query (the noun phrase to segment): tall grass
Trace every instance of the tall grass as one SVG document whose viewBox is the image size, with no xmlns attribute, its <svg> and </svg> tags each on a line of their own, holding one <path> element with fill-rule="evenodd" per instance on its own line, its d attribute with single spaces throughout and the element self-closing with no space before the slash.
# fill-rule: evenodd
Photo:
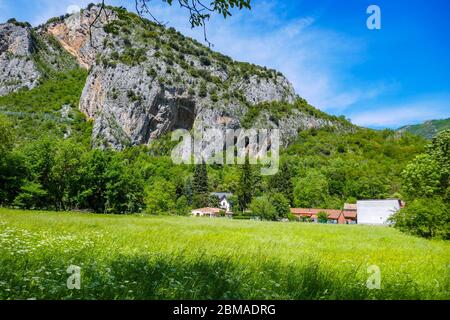
<svg viewBox="0 0 450 320">
<path fill-rule="evenodd" d="M 30 212 L 0 209 L 0 299 L 450 299 L 450 243 L 441 241 L 429 241 L 404 235 L 393 229 L 380 227 L 315 225 L 292 223 L 287 224 L 188 218 L 135 216 L 110 216 L 70 213 Z M 68 276 L 66 270 L 71 264 L 81 267 L 82 290 L 68 290 L 66 284 Z M 380 290 L 369 290 L 365 284 L 369 276 L 367 269 L 372 264 L 381 268 L 382 284 Z"/>
</svg>

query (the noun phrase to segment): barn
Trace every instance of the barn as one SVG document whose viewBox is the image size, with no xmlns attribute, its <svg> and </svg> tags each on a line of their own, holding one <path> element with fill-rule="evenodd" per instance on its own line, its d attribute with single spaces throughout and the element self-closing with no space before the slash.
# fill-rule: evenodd
<svg viewBox="0 0 450 320">
<path fill-rule="evenodd" d="M 388 219 L 394 214 L 400 210 L 402 205 L 400 200 L 366 200 L 362 201 L 358 201 L 357 206 L 358 224 L 375 225 L 388 225 L 389 223 Z"/>
</svg>

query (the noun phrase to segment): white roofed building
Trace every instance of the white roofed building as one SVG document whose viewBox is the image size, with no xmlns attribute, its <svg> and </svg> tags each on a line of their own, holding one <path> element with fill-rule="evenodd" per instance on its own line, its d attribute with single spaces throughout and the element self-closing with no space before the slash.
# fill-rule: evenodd
<svg viewBox="0 0 450 320">
<path fill-rule="evenodd" d="M 389 225 L 389 218 L 401 209 L 402 205 L 401 200 L 365 200 L 357 202 L 357 216 L 358 224 L 375 225 Z"/>
</svg>

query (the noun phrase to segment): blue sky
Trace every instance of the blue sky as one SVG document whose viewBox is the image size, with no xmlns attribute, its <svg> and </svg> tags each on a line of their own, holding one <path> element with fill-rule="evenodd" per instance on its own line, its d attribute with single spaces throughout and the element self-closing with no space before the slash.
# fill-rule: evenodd
<svg viewBox="0 0 450 320">
<path fill-rule="evenodd" d="M 271 0 L 252 0 L 252 11 L 236 12 L 232 18 L 225 20 L 215 16 L 208 26 L 209 40 L 214 43 L 214 49 L 230 56 L 237 60 L 246 61 L 274 68 L 283 72 L 294 85 L 298 93 L 313 105 L 331 114 L 348 116 L 355 124 L 377 128 L 393 128 L 426 120 L 450 117 L 450 1 L 442 0 L 417 1 L 409 0 L 322 0 L 301 0 L 293 1 Z M 91 1 L 69 0 L 0 0 L 0 22 L 12 17 L 37 25 L 51 17 L 65 13 L 70 5 L 86 6 Z M 187 14 L 176 6 L 169 8 L 159 0 L 154 0 L 151 4 L 155 16 L 189 36 L 202 40 L 202 30 L 192 30 L 188 23 Z M 382 30 L 369 30 L 366 26 L 366 8 L 374 3 L 381 8 Z M 133 0 L 109 0 L 110 5 L 123 5 L 132 10 Z"/>
</svg>

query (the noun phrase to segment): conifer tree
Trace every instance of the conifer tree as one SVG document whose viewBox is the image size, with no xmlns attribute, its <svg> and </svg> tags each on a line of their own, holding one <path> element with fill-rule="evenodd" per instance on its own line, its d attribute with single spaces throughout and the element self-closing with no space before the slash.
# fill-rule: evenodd
<svg viewBox="0 0 450 320">
<path fill-rule="evenodd" d="M 293 196 L 294 186 L 292 180 L 292 172 L 290 167 L 288 163 L 284 162 L 281 166 L 279 172 L 270 179 L 270 186 L 273 191 L 283 194 L 284 196 L 289 202 L 291 206 L 294 204 L 294 194 Z"/>
<path fill-rule="evenodd" d="M 199 207 L 204 207 L 208 205 L 209 200 L 209 196 L 208 194 L 209 190 L 208 181 L 208 177 L 206 164 L 204 161 L 201 165 L 197 165 L 195 169 L 192 189 L 193 193 L 193 202 L 194 206 Z"/>
<path fill-rule="evenodd" d="M 238 187 L 237 197 L 238 196 L 239 207 L 241 211 L 245 211 L 249 206 L 252 201 L 253 197 L 253 181 L 254 183 L 253 175 L 250 163 L 249 157 L 247 155 L 245 163 L 242 167 L 242 171 Z"/>
</svg>

